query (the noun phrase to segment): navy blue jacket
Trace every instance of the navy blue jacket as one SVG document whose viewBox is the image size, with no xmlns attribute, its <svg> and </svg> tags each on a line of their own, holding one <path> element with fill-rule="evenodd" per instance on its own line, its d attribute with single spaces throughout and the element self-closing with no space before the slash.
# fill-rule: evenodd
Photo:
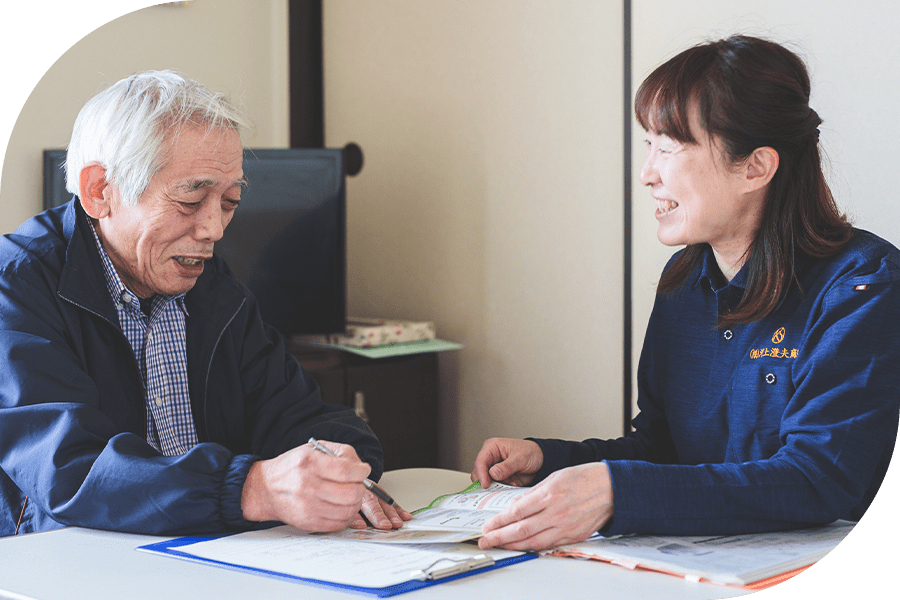
<svg viewBox="0 0 900 600">
<path fill-rule="evenodd" d="M 638 415 L 633 422 L 635 432 L 619 440 L 537 440 L 546 456 L 540 478 L 559 468 L 606 459 L 613 482 L 614 515 L 605 532 L 708 535 L 768 531 L 829 522 L 839 518 L 856 520 L 864 513 L 885 476 L 897 433 L 900 395 L 900 251 L 871 233 L 858 231 L 849 244 L 834 258 L 805 260 L 797 272 L 798 281 L 773 313 L 758 321 L 724 330 L 717 327 L 718 317 L 743 297 L 746 273 L 743 269 L 728 285 L 717 285 L 720 275 L 711 251 L 687 282 L 672 295 L 656 297 L 638 369 Z"/>
<path fill-rule="evenodd" d="M 380 478 L 384 456 L 373 431 L 348 408 L 322 402 L 318 386 L 285 349 L 283 338 L 261 320 L 255 299 L 234 277 L 221 259 L 208 260 L 203 273 L 186 296 L 188 373 L 192 412 L 200 444 L 184 455 L 165 458 L 145 442 L 146 412 L 140 373 L 128 341 L 122 332 L 104 278 L 100 258 L 83 210 L 77 200 L 28 220 L 14 233 L 0 238 L 0 535 L 11 535 L 21 517 L 20 533 L 71 525 L 148 534 L 176 534 L 224 531 L 249 527 L 240 510 L 241 491 L 249 466 L 260 458 L 272 458 L 315 437 L 353 445 L 361 459 L 372 464 L 372 480 Z"/>
</svg>

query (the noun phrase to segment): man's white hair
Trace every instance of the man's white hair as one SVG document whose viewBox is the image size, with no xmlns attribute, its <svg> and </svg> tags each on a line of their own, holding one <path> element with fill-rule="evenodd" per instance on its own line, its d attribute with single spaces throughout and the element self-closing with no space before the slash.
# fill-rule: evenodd
<svg viewBox="0 0 900 600">
<path fill-rule="evenodd" d="M 80 195 L 80 173 L 85 166 L 98 163 L 105 168 L 107 180 L 118 188 L 125 203 L 134 205 L 146 189 L 153 175 L 164 166 L 166 157 L 162 151 L 164 142 L 186 126 L 202 126 L 210 130 L 222 128 L 235 130 L 242 139 L 252 126 L 248 118 L 228 100 L 226 96 L 172 70 L 139 73 L 119 81 L 90 99 L 81 110 L 75 122 L 66 157 L 66 187 L 70 193 Z"/>
</svg>

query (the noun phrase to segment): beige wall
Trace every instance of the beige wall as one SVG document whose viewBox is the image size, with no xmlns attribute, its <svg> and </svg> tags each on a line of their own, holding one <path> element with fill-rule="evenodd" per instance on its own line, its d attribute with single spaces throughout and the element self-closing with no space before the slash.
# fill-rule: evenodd
<svg viewBox="0 0 900 600">
<path fill-rule="evenodd" d="M 826 175 L 839 204 L 854 220 L 855 224 L 900 245 L 900 206 L 894 177 L 898 153 L 892 145 L 900 136 L 900 121 L 895 117 L 900 88 L 897 66 L 900 62 L 900 48 L 894 41 L 896 25 L 900 22 L 900 3 L 886 3 L 875 0 L 848 2 L 812 0 L 757 0 L 750 9 L 742 0 L 693 0 L 690 4 L 655 1 L 633 2 L 633 64 L 634 87 L 659 64 L 690 45 L 740 32 L 781 41 L 803 56 L 811 72 L 812 86 L 811 105 L 823 119 L 821 145 L 827 158 Z M 644 157 L 644 133 L 634 121 L 633 137 L 634 227 L 634 364 L 635 368 L 653 301 L 654 287 L 664 263 L 674 250 L 656 242 L 655 204 L 637 179 Z"/>
<path fill-rule="evenodd" d="M 438 336 L 462 343 L 466 349 L 441 356 L 443 409 L 442 462 L 468 470 L 483 440 L 492 435 L 578 438 L 621 435 L 622 275 L 622 48 L 621 3 L 590 0 L 503 0 L 327 0 L 324 11 L 326 138 L 329 146 L 358 141 L 367 157 L 362 173 L 350 181 L 348 216 L 349 306 L 354 315 L 436 320 Z"/>
<path fill-rule="evenodd" d="M 586 0 L 325 0 L 327 141 L 331 146 L 357 140 L 366 152 L 366 167 L 350 184 L 349 231 L 350 307 L 357 314 L 434 319 L 443 337 L 465 343 L 465 350 L 441 355 L 445 429 L 441 441 L 445 465 L 468 468 L 481 440 L 489 435 L 616 436 L 620 423 L 621 315 L 621 2 Z M 636 0 L 634 4 L 634 84 L 659 62 L 696 40 L 740 30 L 797 42 L 813 67 L 815 106 L 825 119 L 822 141 L 832 161 L 831 179 L 840 202 L 866 226 L 899 244 L 900 218 L 892 176 L 895 159 L 898 46 L 891 43 L 899 16 L 897 3 L 760 0 L 750 9 L 735 0 L 693 0 L 688 3 Z M 75 112 L 98 85 L 143 68 L 176 67 L 214 87 L 238 94 L 259 126 L 255 146 L 287 144 L 286 0 L 196 0 L 181 8 L 150 7 L 99 28 L 58 61 L 35 90 L 11 137 L 0 189 L 0 233 L 11 230 L 40 207 L 40 149 L 65 144 Z M 18 2 L 0 7 L 0 18 L 12 24 L 0 39 L 4 92 L 0 101 L 0 147 L 4 144 L 27 94 L 54 60 L 83 34 L 148 0 L 83 0 L 79 2 Z M 878 552 L 877 538 L 892 539 L 897 527 L 895 465 L 864 523 L 850 538 L 813 569 L 824 590 L 875 596 L 892 572 L 893 552 Z M 643 156 L 641 131 L 634 131 L 635 349 L 639 349 L 659 268 L 672 251 L 656 243 L 651 201 L 636 179 Z M 764 593 L 794 590 L 809 592 L 809 573 Z"/>
<path fill-rule="evenodd" d="M 115 19 L 84 36 L 52 64 L 31 92 L 12 131 L 4 161 L 0 191 L 0 233 L 10 232 L 26 219 L 41 210 L 41 151 L 45 148 L 64 148 L 68 141 L 73 121 L 84 102 L 104 85 L 140 70 L 175 68 L 215 89 L 229 93 L 250 115 L 258 129 L 249 142 L 252 146 L 288 146 L 287 0 L 195 0 L 178 7 L 150 6 Z M 91 2 L 74 3 L 90 10 Z M 42 23 L 36 16 L 30 23 Z"/>
<path fill-rule="evenodd" d="M 349 303 L 352 314 L 436 320 L 441 336 L 465 344 L 465 351 L 442 354 L 442 460 L 448 466 L 468 468 L 482 440 L 489 435 L 582 437 L 618 435 L 621 427 L 621 105 L 621 5 L 590 0 L 481 2 L 328 0 L 325 4 L 327 142 L 334 147 L 355 140 L 365 149 L 364 172 L 350 181 L 348 216 Z M 152 7 L 126 15 L 94 31 L 62 56 L 38 83 L 12 133 L 0 195 L 0 231 L 9 231 L 40 209 L 40 150 L 65 145 L 77 109 L 100 85 L 141 69 L 173 67 L 242 99 L 260 128 L 253 145 L 287 145 L 286 0 L 195 0 L 180 8 Z"/>
</svg>

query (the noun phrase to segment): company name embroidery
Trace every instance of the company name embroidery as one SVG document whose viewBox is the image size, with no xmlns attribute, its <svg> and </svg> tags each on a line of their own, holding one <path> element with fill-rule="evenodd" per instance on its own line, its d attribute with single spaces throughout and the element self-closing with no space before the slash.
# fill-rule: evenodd
<svg viewBox="0 0 900 600">
<path fill-rule="evenodd" d="M 797 358 L 799 354 L 799 350 L 795 348 L 790 350 L 786 348 L 765 348 L 761 349 L 754 349 L 750 351 L 750 359 L 757 359 L 763 357 L 786 358 L 792 359 Z"/>
</svg>

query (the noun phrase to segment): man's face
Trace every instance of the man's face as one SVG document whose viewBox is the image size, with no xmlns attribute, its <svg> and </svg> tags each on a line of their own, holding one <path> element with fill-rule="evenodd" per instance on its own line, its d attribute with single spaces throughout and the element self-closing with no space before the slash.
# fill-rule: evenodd
<svg viewBox="0 0 900 600">
<path fill-rule="evenodd" d="M 209 131 L 202 127 L 188 126 L 164 144 L 163 156 L 167 158 L 164 167 L 155 175 L 135 206 L 124 205 L 116 186 L 108 185 L 105 193 L 109 199 L 110 213 L 98 221 L 98 233 L 123 283 L 140 297 L 145 298 L 154 294 L 177 295 L 190 290 L 204 269 L 204 261 L 212 257 L 214 243 L 221 238 L 239 203 L 244 180 L 242 168 L 243 152 L 238 134 L 230 129 L 216 129 Z"/>
</svg>

